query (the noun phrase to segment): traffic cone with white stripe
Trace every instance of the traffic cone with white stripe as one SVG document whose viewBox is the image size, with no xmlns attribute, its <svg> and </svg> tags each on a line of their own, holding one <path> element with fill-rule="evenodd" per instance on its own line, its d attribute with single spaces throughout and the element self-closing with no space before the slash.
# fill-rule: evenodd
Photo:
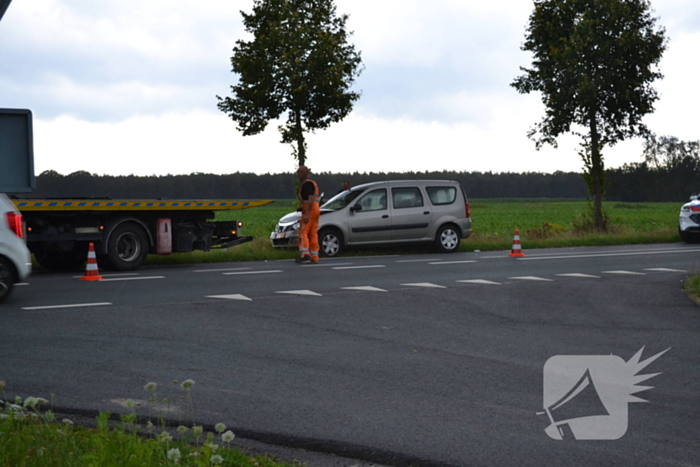
<svg viewBox="0 0 700 467">
<path fill-rule="evenodd" d="M 523 257 L 525 256 L 522 251 L 521 247 L 519 229 L 515 229 L 513 243 L 511 252 L 509 256 L 512 257 Z"/>
<path fill-rule="evenodd" d="M 85 274 L 80 280 L 89 281 L 98 281 L 103 279 L 99 273 L 95 251 L 92 241 L 89 245 L 88 256 Z"/>
</svg>

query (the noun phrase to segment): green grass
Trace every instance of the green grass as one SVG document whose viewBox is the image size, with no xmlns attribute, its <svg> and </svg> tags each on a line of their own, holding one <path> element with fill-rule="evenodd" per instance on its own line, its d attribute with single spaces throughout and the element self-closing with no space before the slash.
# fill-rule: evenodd
<svg viewBox="0 0 700 467">
<path fill-rule="evenodd" d="M 515 228 L 520 230 L 522 249 L 607 245 L 674 242 L 679 241 L 677 230 L 680 203 L 635 203 L 605 202 L 604 207 L 611 221 L 611 231 L 603 234 L 582 228 L 585 215 L 589 212 L 588 202 L 580 200 L 515 199 L 471 199 L 470 203 L 472 215 L 472 236 L 461 243 L 461 251 L 472 251 L 507 250 L 511 248 Z M 275 249 L 270 245 L 269 236 L 280 217 L 294 210 L 293 200 L 277 200 L 270 205 L 239 211 L 226 211 L 217 213 L 217 220 L 240 220 L 245 223 L 241 234 L 254 236 L 255 241 L 223 250 L 219 250 L 162 256 L 150 255 L 147 264 L 167 264 L 291 259 L 298 255 L 294 249 Z M 398 247 L 394 248 L 365 248 L 346 251 L 343 255 L 364 254 L 422 253 L 430 251 L 423 247 Z"/>
</svg>

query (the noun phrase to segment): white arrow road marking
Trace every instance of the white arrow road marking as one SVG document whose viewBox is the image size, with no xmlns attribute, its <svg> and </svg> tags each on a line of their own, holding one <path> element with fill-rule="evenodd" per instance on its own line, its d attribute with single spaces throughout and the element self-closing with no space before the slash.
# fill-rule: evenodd
<svg viewBox="0 0 700 467">
<path fill-rule="evenodd" d="M 578 273 L 570 273 L 566 274 L 557 274 L 557 276 L 568 277 L 590 278 L 600 278 L 600 276 Z"/>
<path fill-rule="evenodd" d="M 471 260 L 464 260 L 462 261 L 455 261 L 435 262 L 431 262 L 428 264 L 433 265 L 440 265 L 459 264 L 474 263 L 477 261 Z"/>
<path fill-rule="evenodd" d="M 621 270 L 615 270 L 613 271 L 602 271 L 602 273 L 612 274 L 631 275 L 646 275 L 643 273 L 636 272 Z"/>
<path fill-rule="evenodd" d="M 688 272 L 684 270 L 675 269 L 663 268 L 646 268 L 648 269 L 643 269 L 647 271 L 668 272 Z"/>
<path fill-rule="evenodd" d="M 535 276 L 519 276 L 517 277 L 510 277 L 510 279 L 522 280 L 537 281 L 554 281 L 551 279 L 543 278 Z"/>
<path fill-rule="evenodd" d="M 387 290 L 370 286 L 359 286 L 355 287 L 341 287 L 341 289 L 349 290 L 368 291 L 387 292 Z"/>
<path fill-rule="evenodd" d="M 359 269 L 380 268 L 382 268 L 387 267 L 384 265 L 367 265 L 365 266 L 357 266 L 337 267 L 333 267 L 334 270 L 340 270 Z"/>
<path fill-rule="evenodd" d="M 400 284 L 403 286 L 421 287 L 432 288 L 447 288 L 444 286 L 438 285 L 430 283 L 424 282 L 426 283 L 414 283 Z"/>
<path fill-rule="evenodd" d="M 493 285 L 502 285 L 501 283 L 480 279 L 476 279 L 472 280 L 458 280 L 455 282 L 464 283 L 472 283 L 476 284 Z"/>
<path fill-rule="evenodd" d="M 232 300 L 252 301 L 252 299 L 240 294 L 232 294 L 230 295 L 215 295 L 207 296 L 207 298 L 216 298 Z"/>
<path fill-rule="evenodd" d="M 106 302 L 102 302 L 98 303 L 90 303 L 76 304 L 58 305 L 46 306 L 26 307 L 22 307 L 23 310 L 35 310 L 56 309 L 75 308 L 82 307 L 105 306 L 113 305 L 112 303 Z"/>
<path fill-rule="evenodd" d="M 292 294 L 296 295 L 313 296 L 322 296 L 322 295 L 312 291 L 308 290 L 294 290 L 290 291 L 278 291 L 274 293 L 283 294 Z"/>
<path fill-rule="evenodd" d="M 222 274 L 224 275 L 239 275 L 258 274 L 279 273 L 284 272 L 281 270 L 263 270 L 261 271 L 254 271 L 232 272 L 226 272 Z"/>
</svg>

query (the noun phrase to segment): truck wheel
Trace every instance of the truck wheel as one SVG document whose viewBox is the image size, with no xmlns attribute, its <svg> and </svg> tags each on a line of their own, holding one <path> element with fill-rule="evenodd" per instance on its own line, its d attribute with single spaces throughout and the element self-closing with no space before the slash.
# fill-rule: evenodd
<svg viewBox="0 0 700 467">
<path fill-rule="evenodd" d="M 17 279 L 17 274 L 13 265 L 6 257 L 0 257 L 0 302 L 4 301 L 10 294 L 13 286 Z"/>
<path fill-rule="evenodd" d="M 455 226 L 448 224 L 440 227 L 437 232 L 435 240 L 435 245 L 439 251 L 447 253 L 451 252 L 455 252 L 459 249 L 461 237 L 459 232 Z"/>
<path fill-rule="evenodd" d="M 109 269 L 120 271 L 125 271 L 134 270 L 138 268 L 144 263 L 149 251 L 149 246 L 147 234 L 142 227 L 134 223 L 123 223 L 116 227 L 110 235 L 107 244 L 107 251 L 106 258 L 109 265 Z"/>
<path fill-rule="evenodd" d="M 66 251 L 40 251 L 34 252 L 35 259 L 42 268 L 50 270 L 72 270 L 81 267 L 87 259 L 88 249 L 88 245 L 81 242 L 76 242 L 70 250 Z"/>
<path fill-rule="evenodd" d="M 692 233 L 686 232 L 684 231 L 679 228 L 678 232 L 680 237 L 683 242 L 690 244 L 696 244 L 700 242 L 700 235 L 696 233 Z"/>
<path fill-rule="evenodd" d="M 326 257 L 335 257 L 342 251 L 343 239 L 341 233 L 335 229 L 331 228 L 326 228 L 319 231 L 318 237 L 321 254 Z"/>
</svg>

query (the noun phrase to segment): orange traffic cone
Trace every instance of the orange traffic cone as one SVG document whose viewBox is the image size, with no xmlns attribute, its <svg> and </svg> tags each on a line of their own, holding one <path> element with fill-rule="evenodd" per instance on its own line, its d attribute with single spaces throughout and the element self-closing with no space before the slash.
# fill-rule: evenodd
<svg viewBox="0 0 700 467">
<path fill-rule="evenodd" d="M 96 256 L 94 248 L 94 244 L 91 242 L 89 245 L 88 256 L 85 274 L 80 280 L 91 281 L 98 281 L 103 279 L 99 273 Z"/>
<path fill-rule="evenodd" d="M 522 252 L 520 240 L 519 229 L 515 229 L 513 243 L 511 252 L 509 256 L 512 257 L 523 257 L 525 256 Z"/>
</svg>

